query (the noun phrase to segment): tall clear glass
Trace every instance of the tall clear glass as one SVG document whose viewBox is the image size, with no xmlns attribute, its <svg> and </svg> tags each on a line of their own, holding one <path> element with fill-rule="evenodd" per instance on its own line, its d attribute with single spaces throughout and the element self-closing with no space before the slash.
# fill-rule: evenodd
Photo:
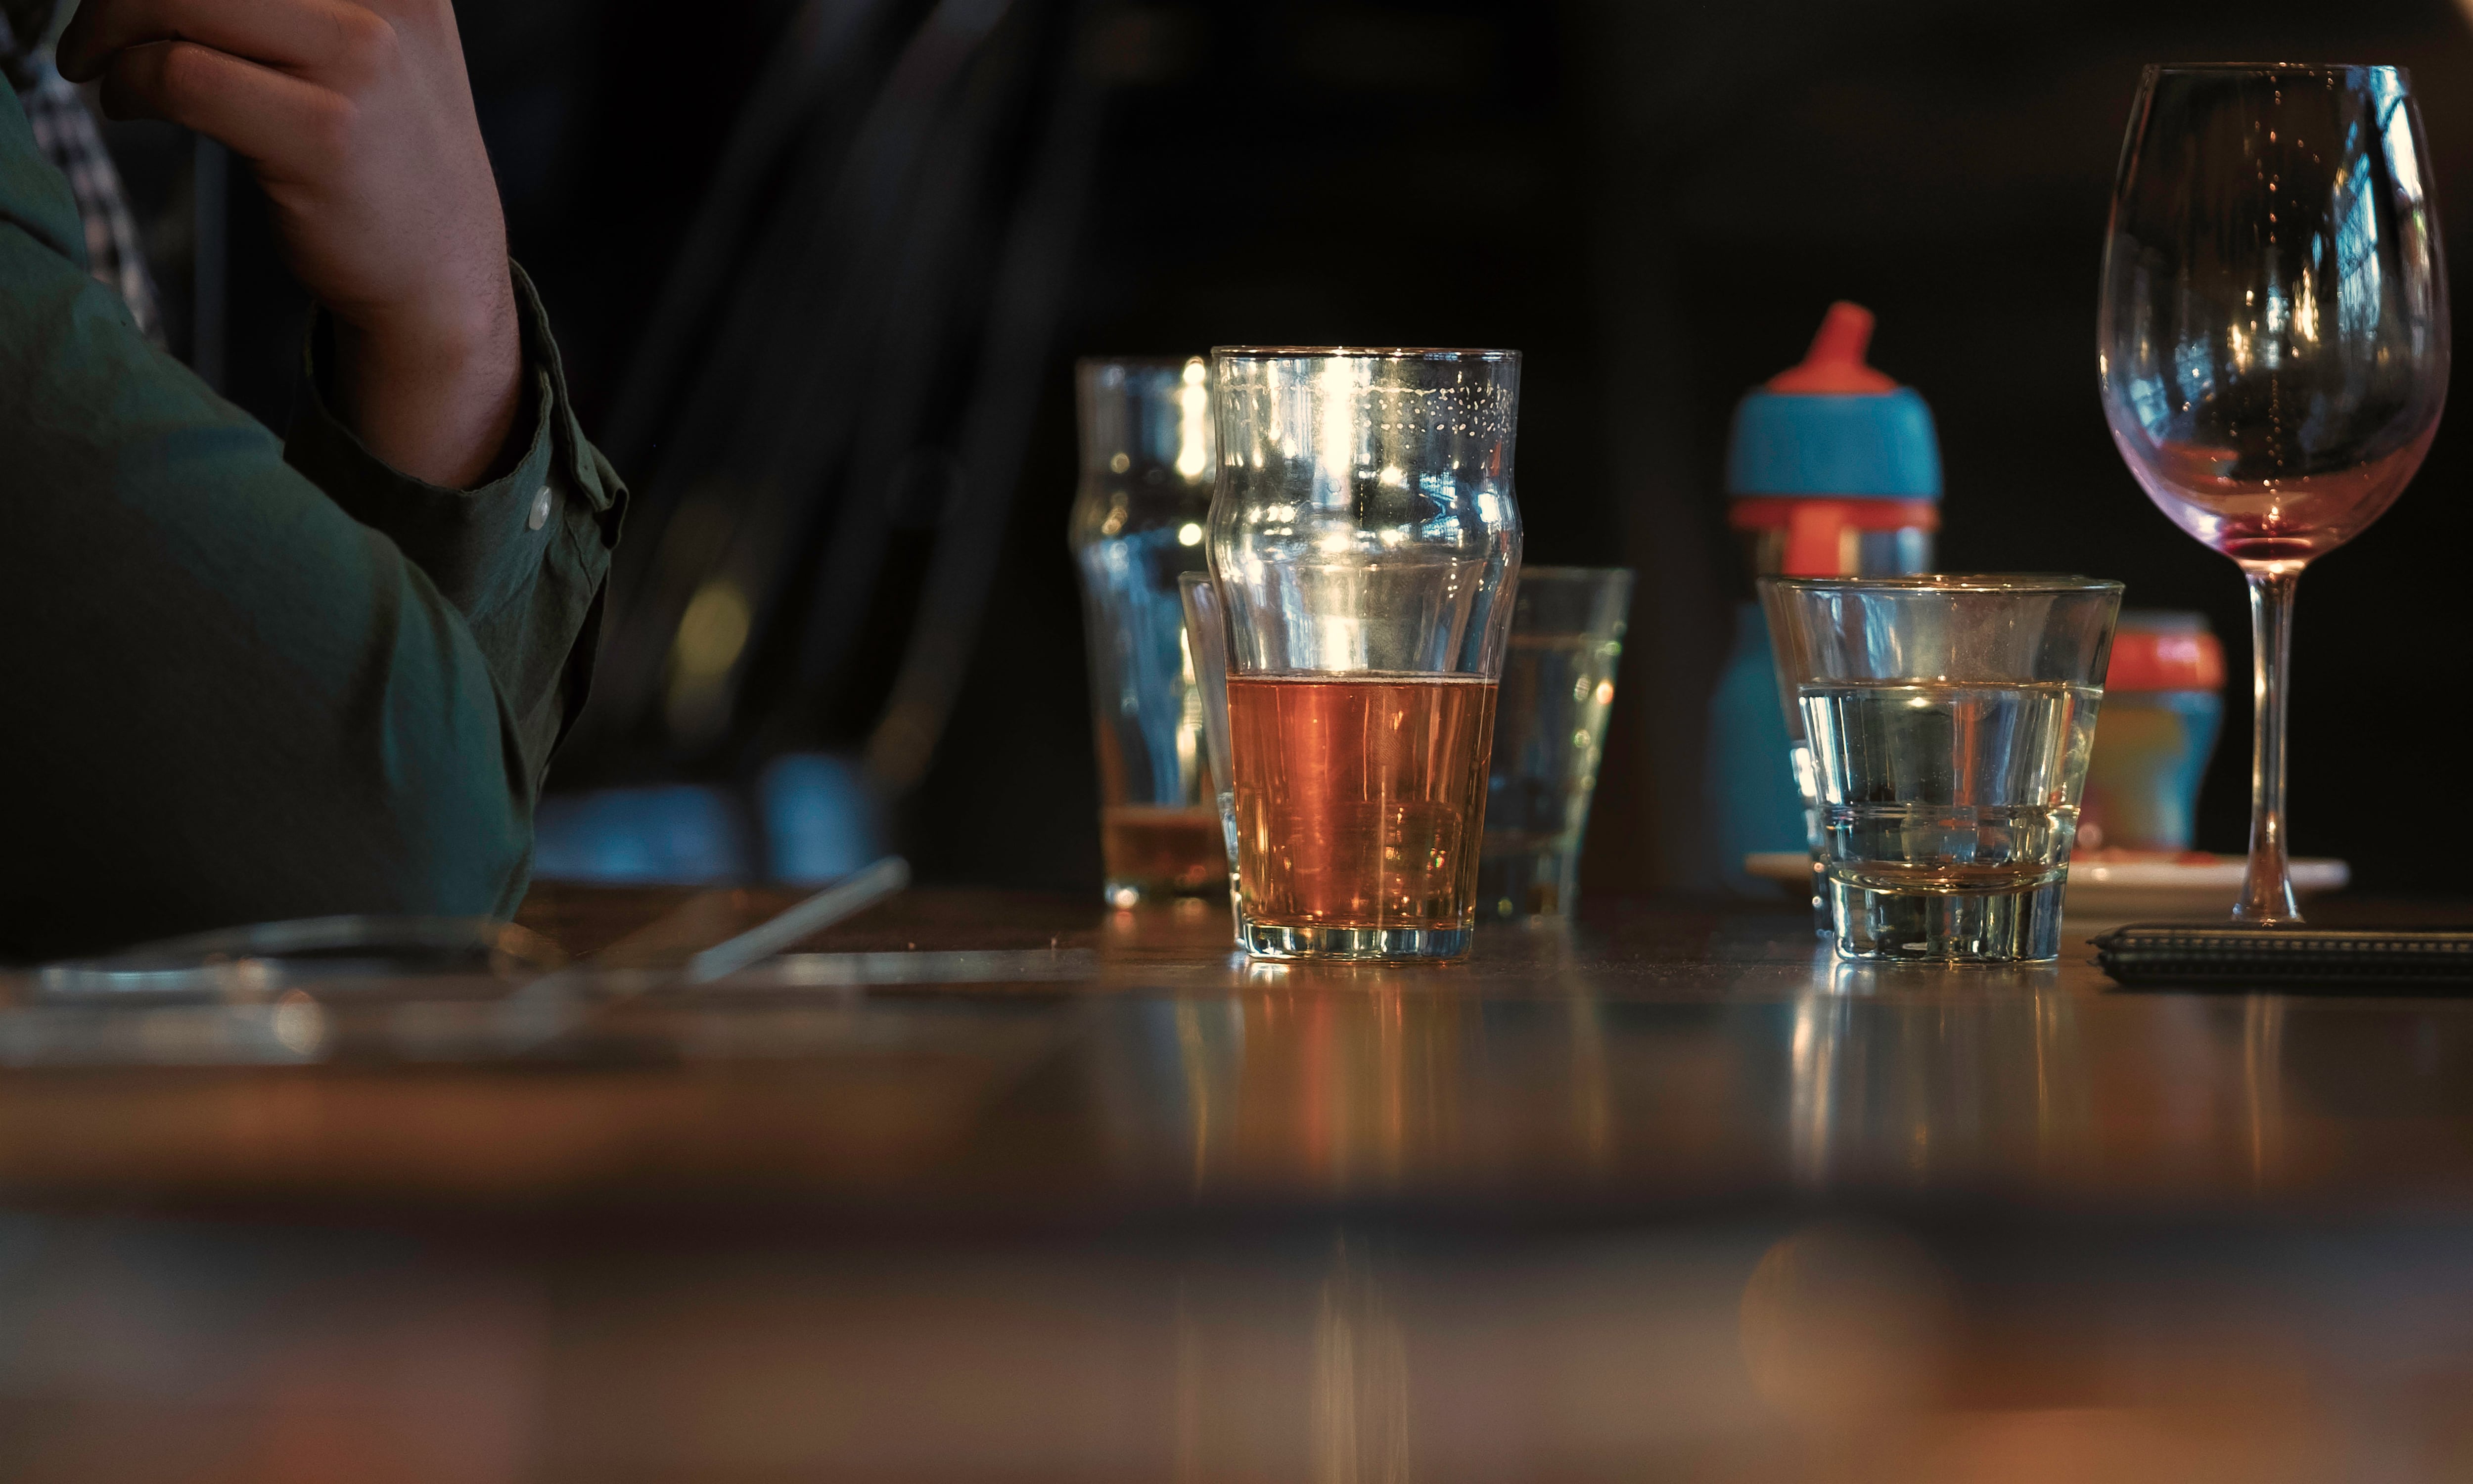
<svg viewBox="0 0 2473 1484">
<path fill-rule="evenodd" d="M 1512 470 L 1520 358 L 1512 351 L 1221 347 L 1212 352 L 1221 468 L 1211 515 L 1211 565 L 1230 628 L 1229 699 L 1242 938 L 1249 952 L 1275 958 L 1452 958 L 1467 952 L 1473 927 L 1493 720 L 1522 546 Z"/>
<path fill-rule="evenodd" d="M 1608 726 L 1635 573 L 1627 568 L 1527 566 L 1521 571 L 1497 710 L 1478 897 L 1480 917 L 1493 919 L 1567 916 L 1576 912 L 1579 860 Z"/>
<path fill-rule="evenodd" d="M 1076 368 L 1083 471 L 1068 535 L 1082 575 L 1100 791 L 1105 899 L 1118 908 L 1167 898 L 1216 895 L 1228 887 L 1222 830 L 1204 743 L 1204 709 L 1186 638 L 1179 575 L 1203 569 L 1215 459 L 1208 363 L 1189 360 L 1087 359 Z"/>
<path fill-rule="evenodd" d="M 1236 903 L 1236 888 L 1239 867 L 1235 809 L 1227 700 L 1228 664 L 1227 625 L 1217 593 L 1207 572 L 1183 574 L 1180 578 L 1188 648 L 1203 701 L 1207 750 L 1224 841 L 1233 913 Z"/>
<path fill-rule="evenodd" d="M 2127 466 L 2155 503 L 2191 536 L 2236 561 L 2248 582 L 2253 618 L 2255 727 L 2249 867 L 2235 919 L 2268 924 L 2300 922 L 2288 877 L 2285 816 L 2287 683 L 2293 595 L 2303 565 L 2355 537 L 2388 508 L 2421 465 L 2443 406 L 2450 359 L 2447 296 L 2427 145 L 2405 70 L 2379 66 L 2223 65 L 2147 68 L 2131 113 L 2111 208 L 2099 321 L 2099 371 L 2105 416 Z"/>
</svg>

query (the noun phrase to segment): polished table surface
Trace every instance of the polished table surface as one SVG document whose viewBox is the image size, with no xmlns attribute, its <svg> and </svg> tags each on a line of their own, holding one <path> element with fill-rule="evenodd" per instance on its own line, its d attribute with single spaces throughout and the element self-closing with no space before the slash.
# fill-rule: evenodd
<svg viewBox="0 0 2473 1484">
<path fill-rule="evenodd" d="M 427 977 L 226 962 L 181 979 L 0 978 L 0 1477 L 563 1479 L 2449 1478 L 2473 1469 L 2473 999 L 2123 993 L 2082 961 L 2002 971 L 1838 966 L 1794 913 L 1600 901 L 1574 926 L 1488 928 L 1472 961 L 1446 967 L 1248 965 L 1210 909 L 1116 914 L 1051 898 L 914 890 L 740 975 L 691 984 L 686 957 L 789 906 L 788 893 L 540 888 L 498 964 Z"/>
<path fill-rule="evenodd" d="M 571 1013 L 550 1027 L 499 1024 L 521 973 L 449 982 L 334 980 L 220 987 L 193 1006 L 178 996 L 61 996 L 19 976 L 1 1016 L 0 1178 L 21 1199 L 320 1201 L 544 1209 L 678 1198 L 883 1212 L 987 1208 L 1020 1220 L 1215 1207 L 1431 1206 L 1504 1217 L 1846 1194 L 2159 1213 L 2278 1209 L 2473 1210 L 2473 1000 L 2123 993 L 2075 945 L 2059 965 L 2000 970 L 1838 965 L 1795 914 L 1608 903 L 1575 926 L 1487 928 L 1471 962 L 1439 967 L 1251 964 L 1229 951 L 1225 916 L 1201 907 L 1115 914 L 1059 898 L 924 890 L 897 897 L 750 972 L 704 986 L 678 982 L 681 958 L 795 901 L 788 893 L 542 887 L 518 920 L 579 962 Z"/>
</svg>

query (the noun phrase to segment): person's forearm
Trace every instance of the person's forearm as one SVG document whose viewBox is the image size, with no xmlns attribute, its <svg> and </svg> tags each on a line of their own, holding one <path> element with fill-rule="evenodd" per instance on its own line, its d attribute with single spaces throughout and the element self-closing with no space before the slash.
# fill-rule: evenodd
<svg viewBox="0 0 2473 1484">
<path fill-rule="evenodd" d="M 342 333 L 332 319 L 321 315 L 309 337 L 284 457 L 355 519 L 392 539 L 466 618 L 518 722 L 530 777 L 538 778 L 581 699 L 590 661 L 586 622 L 605 576 L 624 500 L 623 484 L 582 436 L 565 402 L 558 351 L 537 294 L 519 268 L 512 267 L 523 390 L 500 463 L 482 481 L 444 488 L 407 478 L 403 469 L 381 463 L 339 403 L 340 367 L 331 353 Z"/>
<path fill-rule="evenodd" d="M 502 470 L 510 433 L 521 410 L 521 347 L 511 287 L 484 321 L 464 326 L 418 325 L 370 328 L 336 320 L 333 395 L 338 414 L 374 456 L 413 477 L 448 489 L 476 488 Z"/>
</svg>

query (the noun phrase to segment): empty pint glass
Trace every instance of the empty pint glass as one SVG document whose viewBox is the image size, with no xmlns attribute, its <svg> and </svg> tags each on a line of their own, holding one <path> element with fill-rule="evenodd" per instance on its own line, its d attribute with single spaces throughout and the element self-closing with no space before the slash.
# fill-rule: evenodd
<svg viewBox="0 0 2473 1484">
<path fill-rule="evenodd" d="M 1199 357 L 1181 360 L 1086 359 L 1077 368 L 1083 470 L 1068 535 L 1082 574 L 1100 789 L 1105 900 L 1117 908 L 1180 897 L 1212 897 L 1227 888 L 1223 838 L 1203 743 L 1203 708 L 1187 649 L 1178 577 L 1204 567 L 1203 536 L 1212 495 L 1212 437 L 1207 365 Z"/>
<path fill-rule="evenodd" d="M 1522 545 L 1512 469 L 1520 357 L 1513 351 L 1234 348 L 1212 351 L 1220 467 L 1211 515 L 1211 563 L 1228 621 L 1230 733 L 1238 855 L 1240 937 L 1249 952 L 1272 958 L 1451 958 L 1466 952 L 1473 925 L 1495 707 Z"/>
</svg>

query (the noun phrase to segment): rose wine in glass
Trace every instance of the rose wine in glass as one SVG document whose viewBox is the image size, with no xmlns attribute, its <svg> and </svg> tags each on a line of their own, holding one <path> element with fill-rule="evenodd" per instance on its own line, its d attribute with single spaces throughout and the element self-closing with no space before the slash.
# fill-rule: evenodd
<svg viewBox="0 0 2473 1484">
<path fill-rule="evenodd" d="M 2131 472 L 2168 517 L 2242 566 L 2250 590 L 2254 646 L 2253 815 L 2246 877 L 2234 918 L 2265 924 L 2299 922 L 2288 876 L 2285 810 L 2287 688 L 2293 595 L 2303 565 L 2355 537 L 2389 507 L 2423 462 L 2442 409 L 2450 362 L 2446 286 L 2424 132 L 2404 69 L 2380 66 L 2221 65 L 2146 68 L 2129 122 L 2112 203 L 2099 318 L 2099 375 L 2106 419 Z"/>
</svg>

